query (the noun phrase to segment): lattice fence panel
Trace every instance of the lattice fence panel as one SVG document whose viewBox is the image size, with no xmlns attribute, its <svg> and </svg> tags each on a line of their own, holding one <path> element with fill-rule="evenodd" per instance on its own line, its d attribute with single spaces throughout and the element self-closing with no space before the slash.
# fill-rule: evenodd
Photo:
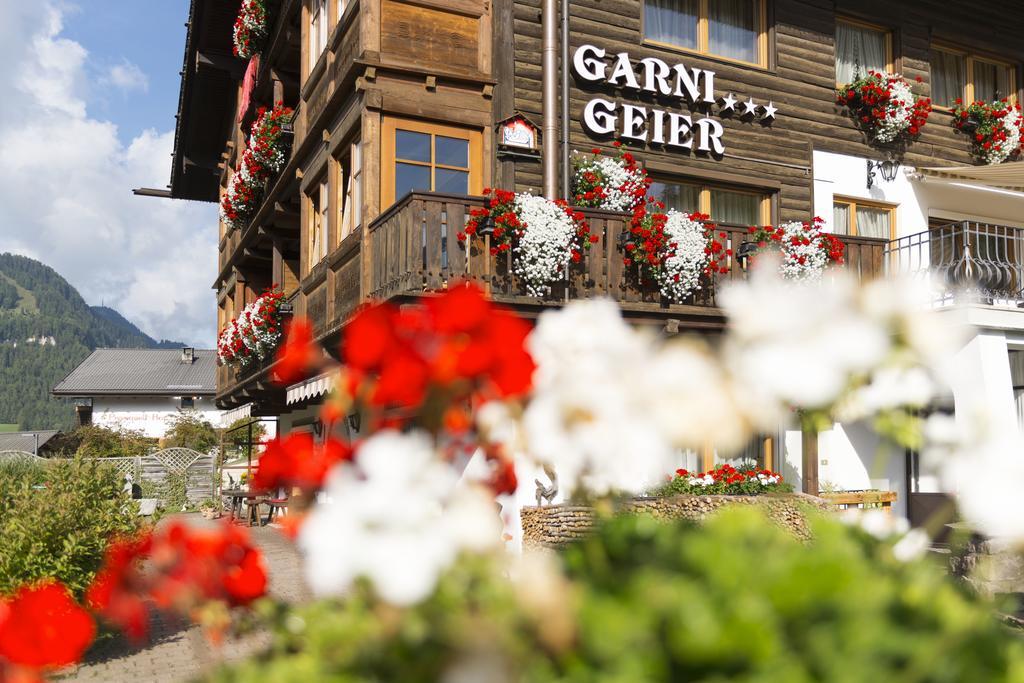
<svg viewBox="0 0 1024 683">
<path fill-rule="evenodd" d="M 187 471 L 190 466 L 204 456 L 200 453 L 189 448 L 173 447 L 153 453 L 150 457 L 159 461 L 166 469 L 181 472 Z"/>
<path fill-rule="evenodd" d="M 0 461 L 20 459 L 25 459 L 42 461 L 46 459 L 29 452 L 13 450 L 0 450 Z"/>
</svg>

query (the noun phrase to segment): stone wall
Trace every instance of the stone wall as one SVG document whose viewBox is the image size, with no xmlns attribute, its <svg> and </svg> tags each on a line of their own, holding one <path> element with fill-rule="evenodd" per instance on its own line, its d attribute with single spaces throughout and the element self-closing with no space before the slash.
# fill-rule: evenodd
<svg viewBox="0 0 1024 683">
<path fill-rule="evenodd" d="M 769 518 L 802 540 L 810 539 L 810 532 L 805 513 L 807 509 L 833 510 L 831 506 L 821 499 L 801 494 L 755 496 L 700 496 L 684 495 L 668 497 L 643 497 L 633 499 L 622 504 L 621 511 L 649 514 L 657 518 L 701 520 L 717 510 L 730 505 L 755 505 L 763 507 Z M 521 513 L 524 546 L 556 547 L 586 535 L 593 526 L 594 510 L 589 506 L 566 504 L 522 508 Z"/>
</svg>

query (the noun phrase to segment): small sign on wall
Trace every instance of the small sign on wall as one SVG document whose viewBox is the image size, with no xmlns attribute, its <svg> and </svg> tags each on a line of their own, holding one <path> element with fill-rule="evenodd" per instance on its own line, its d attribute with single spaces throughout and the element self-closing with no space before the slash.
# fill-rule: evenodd
<svg viewBox="0 0 1024 683">
<path fill-rule="evenodd" d="M 497 142 L 498 156 L 538 159 L 540 155 L 539 146 L 539 128 L 524 115 L 519 112 L 498 122 L 497 127 L 498 138 Z"/>
</svg>

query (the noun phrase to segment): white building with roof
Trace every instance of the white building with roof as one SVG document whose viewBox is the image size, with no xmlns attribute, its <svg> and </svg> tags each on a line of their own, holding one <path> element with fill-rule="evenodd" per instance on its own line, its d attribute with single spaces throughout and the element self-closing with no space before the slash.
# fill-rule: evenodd
<svg viewBox="0 0 1024 683">
<path fill-rule="evenodd" d="M 51 390 L 52 395 L 74 401 L 79 425 L 92 424 L 115 429 L 122 428 L 137 431 L 148 437 L 163 438 L 170 419 L 182 410 L 195 410 L 204 419 L 216 426 L 221 426 L 222 412 L 214 406 L 216 359 L 215 350 L 181 349 L 103 349 L 96 350 Z"/>
</svg>

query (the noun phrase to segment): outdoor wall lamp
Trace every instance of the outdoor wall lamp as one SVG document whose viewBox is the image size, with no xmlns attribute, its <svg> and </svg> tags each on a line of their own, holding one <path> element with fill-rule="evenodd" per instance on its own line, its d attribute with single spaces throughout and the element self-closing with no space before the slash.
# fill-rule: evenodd
<svg viewBox="0 0 1024 683">
<path fill-rule="evenodd" d="M 873 187 L 876 175 L 876 173 L 880 174 L 883 180 L 887 182 L 891 182 L 895 179 L 900 163 L 895 159 L 890 157 L 885 160 L 877 162 L 871 160 L 867 160 L 867 189 Z"/>
<path fill-rule="evenodd" d="M 740 244 L 736 252 L 736 257 L 739 261 L 742 269 L 747 271 L 748 259 L 754 255 L 759 249 L 758 244 L 754 242 L 745 242 Z"/>
</svg>

